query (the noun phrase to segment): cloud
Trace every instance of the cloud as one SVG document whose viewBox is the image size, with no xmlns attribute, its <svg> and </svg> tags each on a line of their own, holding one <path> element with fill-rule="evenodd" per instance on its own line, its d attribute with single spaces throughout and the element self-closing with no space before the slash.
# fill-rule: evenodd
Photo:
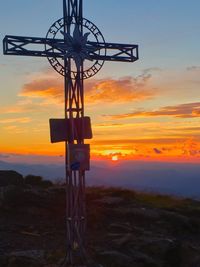
<svg viewBox="0 0 200 267">
<path fill-rule="evenodd" d="M 173 158 L 179 160 L 184 158 L 191 159 L 191 158 L 200 159 L 200 140 L 197 138 L 182 138 L 166 138 L 144 139 L 133 139 L 103 140 L 96 140 L 92 141 L 92 146 L 91 144 L 92 152 L 93 153 L 105 155 L 109 155 L 112 153 L 120 153 L 130 159 L 131 157 L 136 158 L 140 157 L 163 159 L 168 160 Z"/>
<path fill-rule="evenodd" d="M 37 113 L 45 112 L 51 108 L 57 108 L 57 111 L 60 110 L 60 105 L 63 105 L 64 101 L 64 92 L 63 79 L 52 71 L 51 69 L 44 69 L 39 73 L 27 75 L 27 81 L 23 86 L 21 90 L 18 94 L 17 102 L 11 106 L 4 106 L 0 107 L 0 114 L 29 114 L 31 115 Z M 143 71 L 142 74 L 135 77 L 124 77 L 117 79 L 110 78 L 100 79 L 93 79 L 85 80 L 85 103 L 89 106 L 97 105 L 101 103 L 112 105 L 127 103 L 130 103 L 134 101 L 140 101 L 145 99 L 149 99 L 155 96 L 156 92 L 151 85 L 151 77 L 150 71 L 156 70 L 154 68 Z"/>
<path fill-rule="evenodd" d="M 18 104 L 20 103 L 16 103 L 15 106 L 11 106 L 0 108 L 0 112 L 6 114 L 14 114 L 25 113 L 35 111 L 34 106 L 33 108 L 33 103 L 28 105 L 23 105 L 25 106 Z"/>
<path fill-rule="evenodd" d="M 145 99 L 151 98 L 155 94 L 149 84 L 151 76 L 150 74 L 142 74 L 137 77 L 123 77 L 119 79 L 114 79 L 110 78 L 97 80 L 96 79 L 86 80 L 85 83 L 85 100 L 87 104 L 109 103 L 125 103 Z M 31 77 L 31 80 L 24 85 L 19 95 L 20 96 L 32 98 L 39 98 L 43 99 L 52 100 L 56 103 L 60 103 L 64 101 L 64 94 L 63 81 L 53 74 L 48 72 L 44 72 L 42 77 L 42 73 L 39 77 Z"/>
<path fill-rule="evenodd" d="M 115 139 L 91 140 L 91 144 L 100 146 L 104 145 L 108 145 L 109 146 L 122 144 L 127 145 L 139 144 L 144 145 L 144 144 L 148 145 L 150 144 L 157 145 L 169 144 L 173 144 L 177 142 L 177 138 L 175 137 L 170 137 L 168 138 L 158 138 L 134 139 Z M 180 138 L 182 137 L 178 138 L 178 140 L 181 143 L 185 142 L 186 138 L 185 137 Z"/>
<path fill-rule="evenodd" d="M 200 132 L 200 127 L 184 127 L 179 129 L 181 131 L 185 130 L 183 131 L 190 131 L 194 132 L 195 131 Z M 177 130 L 177 129 L 176 128 L 176 130 Z"/>
<path fill-rule="evenodd" d="M 157 148 L 154 148 L 153 151 L 157 154 L 162 154 L 162 151 Z"/>
<path fill-rule="evenodd" d="M 153 72 L 160 72 L 163 70 L 160 68 L 156 67 L 153 67 L 145 69 L 144 68 L 143 73 L 144 75 L 151 74 Z"/>
<path fill-rule="evenodd" d="M 153 111 L 137 111 L 128 113 L 113 115 L 103 115 L 103 117 L 105 117 L 109 119 L 125 119 L 139 117 L 159 117 L 166 116 L 180 118 L 195 118 L 200 117 L 200 102 L 196 102 L 194 103 L 181 104 L 179 105 L 173 106 L 169 106 L 163 107 L 157 110 Z"/>
<path fill-rule="evenodd" d="M 151 98 L 154 94 L 152 88 L 149 88 L 148 83 L 152 75 L 141 75 L 135 78 L 131 77 L 125 77 L 118 79 L 111 79 L 95 80 L 87 81 L 86 86 L 86 92 L 85 99 L 87 103 L 94 104 L 102 102 L 113 103 L 125 103 L 140 100 Z"/>
<path fill-rule="evenodd" d="M 191 67 L 187 67 L 187 71 L 200 71 L 200 66 L 189 66 Z"/>
<path fill-rule="evenodd" d="M 4 119 L 0 119 L 0 124 L 4 124 L 17 123 L 21 123 L 23 124 L 31 122 L 31 119 L 28 117 L 23 117 L 19 118 L 14 118 Z"/>
<path fill-rule="evenodd" d="M 52 98 L 58 101 L 59 102 L 63 101 L 64 92 L 63 87 L 61 80 L 54 78 L 47 78 L 41 79 L 35 79 L 27 83 L 23 86 L 22 90 L 19 95 L 21 96 L 37 98 Z"/>
<path fill-rule="evenodd" d="M 0 153 L 0 159 L 6 159 L 10 158 L 11 155 L 10 154 L 6 154 Z"/>
</svg>

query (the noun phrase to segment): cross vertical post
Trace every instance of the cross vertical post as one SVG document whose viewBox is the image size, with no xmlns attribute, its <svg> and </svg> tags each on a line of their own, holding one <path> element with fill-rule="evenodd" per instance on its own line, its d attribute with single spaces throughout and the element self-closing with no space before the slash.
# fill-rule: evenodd
<svg viewBox="0 0 200 267">
<path fill-rule="evenodd" d="M 83 17 L 83 0 L 62 0 L 63 4 L 63 17 L 54 22 L 49 29 L 45 38 L 7 35 L 3 40 L 3 51 L 5 55 L 31 56 L 38 57 L 47 57 L 49 62 L 54 69 L 64 77 L 65 107 L 64 114 L 64 119 L 50 119 L 51 143 L 61 142 L 65 142 L 65 148 L 66 152 L 65 161 L 66 183 L 66 222 L 67 242 L 66 257 L 63 263 L 63 267 L 67 266 L 70 267 L 83 267 L 87 266 L 86 248 L 86 214 L 85 191 L 85 172 L 90 169 L 90 148 L 88 144 L 85 144 L 85 139 L 92 139 L 92 134 L 90 118 L 85 116 L 84 107 L 84 80 L 93 77 L 102 67 L 105 61 L 122 62 L 136 62 L 139 58 L 138 45 L 132 44 L 107 43 L 99 29 L 95 24 Z"/>
<path fill-rule="evenodd" d="M 80 264 L 80 262 L 75 262 L 81 260 L 84 265 L 86 256 L 85 249 L 85 222 L 86 218 L 85 203 L 85 170 L 73 170 L 69 168 L 70 164 L 68 149 L 70 149 L 70 145 L 79 144 L 84 144 L 83 133 L 84 104 L 83 91 L 84 90 L 83 83 L 83 60 L 81 60 L 79 65 L 77 65 L 77 71 L 73 80 L 71 72 L 72 59 L 70 58 L 64 57 L 64 69 L 68 70 L 65 74 L 64 78 L 65 94 L 65 118 L 69 120 L 69 139 L 65 142 L 66 156 L 66 161 L 65 165 L 66 171 L 66 213 L 67 243 L 67 247 L 66 264 Z M 70 33 L 71 34 L 73 23 L 76 23 L 80 32 L 82 33 L 82 0 L 71 0 L 69 1 L 63 0 L 64 35 L 65 42 Z M 79 119 L 81 124 L 81 134 L 77 139 L 75 136 L 75 119 Z"/>
</svg>

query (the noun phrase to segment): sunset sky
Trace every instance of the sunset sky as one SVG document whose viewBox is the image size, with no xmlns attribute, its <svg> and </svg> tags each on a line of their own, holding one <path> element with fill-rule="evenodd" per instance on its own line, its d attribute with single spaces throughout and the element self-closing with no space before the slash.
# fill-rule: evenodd
<svg viewBox="0 0 200 267">
<path fill-rule="evenodd" d="M 173 161 L 184 162 L 200 162 L 200 20 L 199 16 L 200 6 L 200 0 L 142 0 L 138 1 L 132 0 L 119 1 L 113 0 L 84 0 L 84 16 L 97 25 L 104 35 L 107 42 L 139 44 L 140 60 L 132 64 L 128 63 L 105 63 L 104 68 L 93 78 L 86 81 L 85 90 L 86 115 L 90 116 L 92 120 L 94 137 L 91 143 L 92 159 L 111 159 L 113 155 L 118 155 L 118 159 L 131 159 Z M 33 155 L 40 161 L 42 155 L 47 161 L 49 155 L 60 160 L 65 152 L 63 143 L 51 145 L 49 135 L 49 118 L 63 118 L 64 112 L 63 79 L 49 65 L 47 59 L 27 57 L 3 56 L 2 47 L 3 37 L 7 34 L 12 35 L 45 37 L 46 33 L 53 22 L 62 17 L 62 0 L 56 0 L 21 0 L 9 1 L 1 0 L 0 7 L 0 149 L 0 160 L 10 160 L 25 155 Z"/>
</svg>

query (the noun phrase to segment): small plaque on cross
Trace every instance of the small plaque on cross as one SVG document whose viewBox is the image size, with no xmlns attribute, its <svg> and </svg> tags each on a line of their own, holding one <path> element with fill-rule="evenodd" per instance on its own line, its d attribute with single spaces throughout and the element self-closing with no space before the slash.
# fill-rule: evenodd
<svg viewBox="0 0 200 267">
<path fill-rule="evenodd" d="M 67 146 L 68 166 L 68 170 L 74 171 L 79 170 L 83 171 L 90 170 L 90 145 L 88 144 L 68 144 Z"/>
</svg>

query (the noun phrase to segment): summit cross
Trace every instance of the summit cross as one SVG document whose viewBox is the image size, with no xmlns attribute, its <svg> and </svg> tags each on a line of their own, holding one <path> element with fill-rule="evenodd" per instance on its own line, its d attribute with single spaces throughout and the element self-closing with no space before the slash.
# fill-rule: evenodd
<svg viewBox="0 0 200 267">
<path fill-rule="evenodd" d="M 85 192 L 85 171 L 89 170 L 90 148 L 88 144 L 85 144 L 85 139 L 91 139 L 92 137 L 90 118 L 85 116 L 84 111 L 84 80 L 94 76 L 102 67 L 105 61 L 128 62 L 134 62 L 139 59 L 138 52 L 138 45 L 113 43 L 106 42 L 100 30 L 90 21 L 83 17 L 83 0 L 63 0 L 63 17 L 54 22 L 49 29 L 45 38 L 6 35 L 3 41 L 3 51 L 5 55 L 11 55 L 41 57 L 47 57 L 49 62 L 54 69 L 64 77 L 65 107 L 64 111 L 65 115 L 64 119 L 50 119 L 51 143 L 64 141 L 66 153 L 65 159 L 66 181 L 66 227 L 67 231 L 66 256 L 62 266 L 87 266 L 88 261 L 86 250 L 86 215 Z"/>
</svg>

